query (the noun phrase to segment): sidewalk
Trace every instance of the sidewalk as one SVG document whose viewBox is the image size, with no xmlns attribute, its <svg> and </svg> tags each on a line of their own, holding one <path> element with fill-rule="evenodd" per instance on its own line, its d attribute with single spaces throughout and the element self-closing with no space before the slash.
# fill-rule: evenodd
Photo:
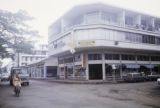
<svg viewBox="0 0 160 108">
<path fill-rule="evenodd" d="M 71 80 L 67 79 L 63 79 L 65 80 L 53 78 L 31 78 L 31 80 L 40 80 L 45 81 L 58 83 L 69 84 L 107 84 L 122 83 L 123 81 L 124 80 L 119 80 L 115 82 L 111 81 L 104 80 L 106 81 L 102 80 L 77 80 L 69 79 Z"/>
</svg>

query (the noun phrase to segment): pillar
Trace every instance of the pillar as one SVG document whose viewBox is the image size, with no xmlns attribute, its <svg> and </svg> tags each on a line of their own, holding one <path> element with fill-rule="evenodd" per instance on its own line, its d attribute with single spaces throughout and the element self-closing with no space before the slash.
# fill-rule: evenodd
<svg viewBox="0 0 160 108">
<path fill-rule="evenodd" d="M 122 65 L 122 57 L 120 53 L 119 57 L 120 55 L 120 74 L 121 80 L 123 78 Z"/>
<path fill-rule="evenodd" d="M 152 27 L 155 27 L 155 19 L 153 18 L 152 17 L 151 22 Z"/>
<path fill-rule="evenodd" d="M 73 55 L 73 79 L 75 79 L 75 55 Z"/>
<path fill-rule="evenodd" d="M 119 15 L 118 19 L 119 18 L 118 20 L 120 25 L 124 26 L 125 24 L 125 11 L 122 11 Z"/>
<path fill-rule="evenodd" d="M 88 66 L 88 54 L 85 52 L 83 52 L 82 55 L 82 68 L 83 66 L 86 70 L 85 71 L 86 76 L 86 80 L 89 80 L 89 73 L 88 69 L 89 71 Z"/>
<path fill-rule="evenodd" d="M 47 70 L 47 66 L 44 65 L 44 74 L 43 78 L 46 78 Z"/>
<path fill-rule="evenodd" d="M 106 80 L 106 76 L 105 67 L 105 54 L 103 52 L 102 57 L 102 70 L 103 76 L 103 80 Z"/>
</svg>

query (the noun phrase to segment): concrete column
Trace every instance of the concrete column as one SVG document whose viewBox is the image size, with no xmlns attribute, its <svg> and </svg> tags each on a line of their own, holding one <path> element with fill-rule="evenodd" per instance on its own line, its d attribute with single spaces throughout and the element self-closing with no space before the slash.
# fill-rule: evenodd
<svg viewBox="0 0 160 108">
<path fill-rule="evenodd" d="M 152 27 L 155 27 L 155 19 L 153 18 L 152 17 L 151 22 Z"/>
<path fill-rule="evenodd" d="M 46 78 L 47 70 L 47 66 L 44 65 L 44 76 L 42 77 Z"/>
<path fill-rule="evenodd" d="M 125 11 L 122 11 L 119 15 L 119 19 L 118 20 L 120 25 L 124 26 L 125 24 Z"/>
<path fill-rule="evenodd" d="M 120 74 L 121 80 L 123 78 L 122 73 L 123 75 L 122 68 L 122 57 L 120 53 Z"/>
<path fill-rule="evenodd" d="M 75 79 L 75 59 L 74 61 L 75 56 L 73 54 L 73 79 Z"/>
<path fill-rule="evenodd" d="M 103 80 L 106 80 L 106 76 L 105 67 L 105 54 L 103 52 L 102 57 L 102 70 L 103 76 Z"/>
<path fill-rule="evenodd" d="M 149 56 L 149 65 L 152 65 L 151 61 L 152 63 L 151 59 L 151 56 Z M 153 74 L 151 66 L 150 68 L 151 76 Z"/>
<path fill-rule="evenodd" d="M 89 80 L 89 75 L 88 62 L 88 53 L 86 52 L 84 52 L 82 58 L 82 67 L 85 67 L 86 69 L 85 73 L 86 75 L 86 80 Z"/>
</svg>

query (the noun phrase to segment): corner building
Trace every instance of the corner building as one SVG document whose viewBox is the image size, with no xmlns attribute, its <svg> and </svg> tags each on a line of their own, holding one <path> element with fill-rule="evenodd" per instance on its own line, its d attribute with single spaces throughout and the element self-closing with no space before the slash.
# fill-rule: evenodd
<svg viewBox="0 0 160 108">
<path fill-rule="evenodd" d="M 113 75 L 113 71 L 112 67 L 113 63 L 116 67 L 115 73 L 116 75 L 116 79 L 120 79 L 128 73 L 133 72 L 144 72 L 145 75 L 160 74 L 160 68 L 159 70 L 160 60 L 160 18 L 136 12 L 129 10 L 98 3 L 99 4 L 90 4 L 77 6 L 73 8 L 68 12 L 60 18 L 49 27 L 49 56 L 58 58 L 58 75 L 60 79 L 90 80 L 107 80 L 111 79 Z"/>
</svg>

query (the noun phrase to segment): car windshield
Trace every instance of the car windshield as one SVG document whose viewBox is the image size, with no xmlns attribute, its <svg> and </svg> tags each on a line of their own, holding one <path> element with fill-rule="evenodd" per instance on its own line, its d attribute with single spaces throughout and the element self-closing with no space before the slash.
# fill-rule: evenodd
<svg viewBox="0 0 160 108">
<path fill-rule="evenodd" d="M 28 74 L 27 69 L 22 69 L 20 74 Z"/>
</svg>

